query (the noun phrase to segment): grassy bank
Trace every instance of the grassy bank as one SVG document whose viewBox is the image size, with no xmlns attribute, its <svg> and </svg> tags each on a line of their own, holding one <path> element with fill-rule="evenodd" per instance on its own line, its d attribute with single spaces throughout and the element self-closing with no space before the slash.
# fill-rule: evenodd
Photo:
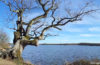
<svg viewBox="0 0 100 65">
<path fill-rule="evenodd" d="M 82 59 L 81 60 L 77 60 L 73 62 L 67 62 L 63 65 L 100 65 L 100 60 L 99 59 L 95 59 L 90 61 L 91 60 Z M 22 61 L 16 60 L 5 60 L 0 58 L 0 65 L 31 65 L 30 62 L 24 63 L 20 62 Z M 54 65 L 55 65 L 55 64 L 54 63 Z M 56 65 L 57 65 L 57 64 L 56 63 Z"/>
<path fill-rule="evenodd" d="M 77 60 L 73 62 L 68 62 L 64 64 L 66 65 L 100 65 L 100 60 L 99 59 L 95 59 L 91 60 L 81 59 L 82 60 Z"/>
</svg>

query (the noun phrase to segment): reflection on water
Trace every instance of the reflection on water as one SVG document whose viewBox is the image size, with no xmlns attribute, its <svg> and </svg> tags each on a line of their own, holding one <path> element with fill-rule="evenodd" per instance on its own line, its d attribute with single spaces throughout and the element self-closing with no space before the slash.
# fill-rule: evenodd
<svg viewBox="0 0 100 65">
<path fill-rule="evenodd" d="M 40 65 L 62 65 L 66 62 L 68 61 L 72 61 L 80 59 L 87 59 L 100 58 L 100 46 L 85 46 L 71 45 L 41 45 L 37 47 L 33 46 L 27 46 L 23 52 L 23 54 L 22 55 L 25 60 L 30 60 L 33 64 Z"/>
</svg>

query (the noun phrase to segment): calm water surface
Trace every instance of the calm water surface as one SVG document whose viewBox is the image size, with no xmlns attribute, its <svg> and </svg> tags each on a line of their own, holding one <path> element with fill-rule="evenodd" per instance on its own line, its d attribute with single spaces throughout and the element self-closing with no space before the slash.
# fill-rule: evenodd
<svg viewBox="0 0 100 65">
<path fill-rule="evenodd" d="M 88 60 L 95 58 L 96 58 L 100 59 L 100 46 L 86 46 L 72 45 L 41 45 L 37 47 L 33 46 L 27 46 L 23 52 L 23 54 L 22 55 L 25 60 L 30 60 L 33 64 L 40 65 L 62 65 L 68 61 L 72 61 L 80 59 L 90 59 Z"/>
</svg>

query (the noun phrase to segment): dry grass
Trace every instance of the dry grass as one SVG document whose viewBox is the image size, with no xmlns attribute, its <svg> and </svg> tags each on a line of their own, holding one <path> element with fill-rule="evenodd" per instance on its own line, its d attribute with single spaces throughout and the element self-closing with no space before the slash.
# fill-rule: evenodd
<svg viewBox="0 0 100 65">
<path fill-rule="evenodd" d="M 27 61 L 27 62 L 24 63 L 19 60 L 15 59 L 17 60 L 9 60 L 1 59 L 0 57 L 0 65 L 33 65 L 31 63 Z"/>
<path fill-rule="evenodd" d="M 0 43 L 0 48 L 3 49 L 10 48 L 10 45 L 7 43 Z"/>
<path fill-rule="evenodd" d="M 1 59 L 0 57 L 0 65 L 17 65 L 13 62 L 8 60 Z"/>
<path fill-rule="evenodd" d="M 94 59 L 90 61 L 91 60 L 82 59 L 81 60 L 77 60 L 71 63 L 69 62 L 68 62 L 64 65 L 100 65 L 100 60 L 98 59 Z"/>
</svg>

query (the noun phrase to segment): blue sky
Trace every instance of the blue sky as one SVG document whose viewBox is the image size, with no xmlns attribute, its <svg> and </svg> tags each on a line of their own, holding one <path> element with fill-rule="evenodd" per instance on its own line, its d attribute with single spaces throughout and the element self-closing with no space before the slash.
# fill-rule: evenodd
<svg viewBox="0 0 100 65">
<path fill-rule="evenodd" d="M 41 41 L 38 42 L 43 43 L 75 43 L 84 42 L 88 42 L 99 43 L 100 41 L 100 14 L 99 12 L 97 13 L 92 14 L 92 16 L 88 16 L 84 17 L 82 21 L 78 21 L 73 23 L 70 23 L 65 26 L 62 27 L 62 31 L 55 30 L 51 31 L 51 29 L 49 32 L 59 35 L 54 37 L 49 37 L 45 40 Z M 4 4 L 0 3 L 0 29 L 6 31 L 7 33 L 10 37 L 10 42 L 12 42 L 13 38 L 13 33 L 14 31 L 8 28 L 9 26 L 9 24 L 11 28 L 12 26 L 12 25 L 6 22 L 4 21 L 7 21 L 8 16 L 7 14 L 9 13 L 8 6 L 7 8 Z M 99 0 L 96 0 L 94 1 L 97 7 L 99 7 L 100 5 Z M 27 14 L 29 15 L 29 19 L 31 15 L 31 18 L 34 14 L 37 15 L 41 13 L 34 12 L 36 13 L 30 13 L 33 14 L 33 15 Z M 85 1 L 83 0 L 76 0 L 79 1 Z M 85 0 L 87 1 L 89 0 Z"/>
</svg>

